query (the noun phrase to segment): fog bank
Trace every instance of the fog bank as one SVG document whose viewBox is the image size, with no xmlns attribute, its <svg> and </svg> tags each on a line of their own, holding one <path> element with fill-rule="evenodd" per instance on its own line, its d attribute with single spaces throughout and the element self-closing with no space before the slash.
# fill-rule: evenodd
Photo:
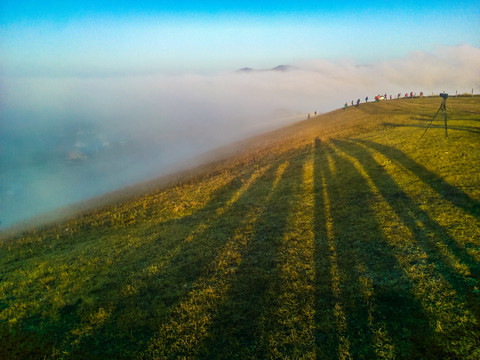
<svg viewBox="0 0 480 360">
<path fill-rule="evenodd" d="M 263 71 L 235 71 L 208 76 L 196 74 L 104 77 L 25 77 L 1 75 L 0 138 L 0 219 L 2 228 L 31 216 L 110 191 L 161 174 L 169 167 L 198 154 L 249 136 L 305 118 L 307 113 L 326 112 L 343 106 L 344 102 L 386 93 L 394 95 L 411 91 L 428 95 L 445 91 L 451 93 L 480 92 L 480 49 L 463 45 L 456 47 L 438 47 L 433 53 L 417 52 L 386 62 L 359 65 L 347 60 L 333 62 L 318 60 L 300 62 L 286 69 Z"/>
</svg>

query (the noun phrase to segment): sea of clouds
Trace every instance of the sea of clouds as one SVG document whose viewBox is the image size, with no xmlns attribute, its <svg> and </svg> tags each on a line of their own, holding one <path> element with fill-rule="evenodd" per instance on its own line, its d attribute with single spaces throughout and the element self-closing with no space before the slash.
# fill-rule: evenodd
<svg viewBox="0 0 480 360">
<path fill-rule="evenodd" d="M 419 93 L 430 95 L 445 91 L 451 94 L 480 93 L 480 49 L 467 45 L 453 47 L 439 46 L 432 52 L 417 51 L 401 58 L 369 64 L 357 64 L 348 60 L 312 60 L 291 64 L 286 70 L 236 71 L 211 75 L 185 74 L 180 75 L 108 76 L 1 76 L 0 139 L 0 227 L 6 227 L 35 215 L 166 173 L 168 169 L 194 156 L 226 144 L 306 118 L 307 113 L 331 111 L 352 100 L 371 98 L 378 94 Z"/>
</svg>

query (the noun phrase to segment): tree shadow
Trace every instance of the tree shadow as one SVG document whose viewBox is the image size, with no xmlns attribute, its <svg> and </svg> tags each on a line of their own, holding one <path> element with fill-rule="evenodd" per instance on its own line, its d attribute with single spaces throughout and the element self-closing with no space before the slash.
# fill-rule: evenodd
<svg viewBox="0 0 480 360">
<path fill-rule="evenodd" d="M 370 206 L 374 195 L 369 190 L 365 179 L 355 168 L 351 162 L 338 156 L 335 150 L 326 145 L 317 147 L 315 155 L 316 209 L 317 268 L 318 288 L 324 290 L 317 294 L 318 301 L 317 327 L 325 327 L 317 343 L 320 348 L 325 347 L 328 352 L 324 354 L 326 358 L 336 358 L 343 357 L 348 353 L 354 358 L 367 358 L 371 359 L 380 357 L 376 351 L 382 351 L 382 346 L 393 345 L 396 355 L 407 354 L 414 356 L 422 347 L 422 341 L 430 337 L 432 332 L 421 306 L 411 293 L 408 281 L 402 273 L 401 268 L 383 234 L 375 213 Z M 343 308 L 345 324 L 343 329 L 335 317 L 339 304 Z M 382 328 L 387 331 L 388 337 L 385 344 L 380 342 L 377 333 Z M 335 275 L 338 277 L 337 292 L 327 289 L 325 282 L 333 288 Z M 341 169 L 342 173 L 332 173 L 328 158 L 333 167 Z M 356 189 L 363 188 L 364 192 L 349 190 L 353 181 Z M 332 247 L 335 247 L 336 259 L 332 255 Z M 338 273 L 334 274 L 332 270 L 337 265 Z M 327 230 L 329 220 L 332 228 Z M 370 291 L 363 282 L 371 286 Z M 372 290 L 371 296 L 366 294 Z M 327 326 L 323 325 L 327 318 Z M 328 261 L 329 253 L 332 260 Z"/>
<path fill-rule="evenodd" d="M 400 187 L 391 176 L 386 173 L 372 156 L 368 150 L 354 142 L 335 141 L 335 145 L 344 152 L 357 159 L 361 163 L 381 194 L 404 224 L 411 230 L 419 244 L 427 255 L 429 260 L 435 264 L 435 268 L 449 283 L 455 289 L 460 300 L 468 304 L 475 316 L 479 317 L 480 303 L 472 291 L 476 281 L 470 282 L 470 278 L 459 273 L 448 256 L 452 255 L 457 258 L 460 263 L 468 267 L 472 274 L 478 274 L 479 266 L 476 260 L 449 235 L 447 231 L 434 220 L 411 199 Z M 437 245 L 438 241 L 446 245 L 449 253 L 445 254 Z M 417 172 L 421 166 L 415 163 Z M 393 149 L 394 154 L 400 150 Z"/>
<path fill-rule="evenodd" d="M 384 145 L 371 141 L 358 139 L 352 141 L 377 151 L 404 168 L 415 174 L 419 178 L 445 199 L 473 216 L 480 219 L 480 202 L 477 200 L 472 198 L 462 190 L 448 183 L 441 177 L 427 169 L 425 167 L 409 157 L 400 150 L 389 146 Z"/>
</svg>

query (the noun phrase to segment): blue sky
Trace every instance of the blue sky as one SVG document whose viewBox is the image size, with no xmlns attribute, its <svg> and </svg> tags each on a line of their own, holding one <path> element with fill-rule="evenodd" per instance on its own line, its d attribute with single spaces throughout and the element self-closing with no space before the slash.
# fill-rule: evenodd
<svg viewBox="0 0 480 360">
<path fill-rule="evenodd" d="M 363 3 L 358 1 L 329 2 L 317 1 L 220 1 L 75 1 L 20 1 L 2 0 L 0 11 L 1 30 L 0 38 L 2 73 L 11 75 L 108 76 L 157 72 L 166 73 L 229 71 L 246 66 L 260 68 L 320 58 L 331 60 L 346 58 L 358 63 L 370 63 L 403 56 L 412 51 L 421 50 L 430 51 L 438 45 L 457 45 L 466 43 L 480 48 L 480 1 L 458 2 L 420 1 L 384 1 Z"/>
</svg>

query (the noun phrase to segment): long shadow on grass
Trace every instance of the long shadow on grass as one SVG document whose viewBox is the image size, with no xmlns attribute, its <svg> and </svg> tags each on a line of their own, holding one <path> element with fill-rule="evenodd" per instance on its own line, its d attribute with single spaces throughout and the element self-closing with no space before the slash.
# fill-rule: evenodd
<svg viewBox="0 0 480 360">
<path fill-rule="evenodd" d="M 222 302 L 213 318 L 207 338 L 201 347 L 200 358 L 268 358 L 271 349 L 268 348 L 268 334 L 279 329 L 268 328 L 269 320 L 264 318 L 269 311 L 268 294 L 278 280 L 278 249 L 284 235 L 289 211 L 295 198 L 294 193 L 302 183 L 302 163 L 298 160 L 305 159 L 305 154 L 301 153 L 298 158 L 290 158 L 290 165 L 286 170 L 268 202 L 263 205 L 262 211 L 255 225 L 254 231 L 248 247 L 242 255 L 242 260 L 226 297 Z"/>
<path fill-rule="evenodd" d="M 326 180 L 325 168 L 329 166 L 326 151 L 328 148 L 324 145 L 316 142 L 315 146 L 314 161 L 314 201 L 315 205 L 314 216 L 315 252 L 314 250 L 315 272 L 316 281 L 315 288 L 315 303 L 316 311 L 314 320 L 315 324 L 314 338 L 319 354 L 321 358 L 335 359 L 338 358 L 338 353 L 339 337 L 333 311 L 335 305 L 336 299 L 333 291 L 331 251 L 329 241 L 329 234 L 327 230 L 327 222 L 326 205 L 328 201 L 324 195 L 326 188 L 325 184 Z"/>
<path fill-rule="evenodd" d="M 116 259 L 108 274 L 97 274 L 98 284 L 92 292 L 82 295 L 95 299 L 94 303 L 88 303 L 88 309 L 95 311 L 102 307 L 109 312 L 108 318 L 83 336 L 71 336 L 71 330 L 89 326 L 89 315 L 81 301 L 67 306 L 69 314 L 82 312 L 88 316 L 77 319 L 66 328 L 62 322 L 53 321 L 59 325 L 53 327 L 51 338 L 60 339 L 60 343 L 54 346 L 70 352 L 71 358 L 81 357 L 88 353 L 90 358 L 115 358 L 128 357 L 132 354 L 141 350 L 150 337 L 154 335 L 159 323 L 165 318 L 171 308 L 187 294 L 192 283 L 204 272 L 207 265 L 215 257 L 217 249 L 232 235 L 234 229 L 228 221 L 224 221 L 227 217 L 242 213 L 249 205 L 249 198 L 255 195 L 257 178 L 221 215 L 217 215 L 217 210 L 233 198 L 243 185 L 239 178 L 217 191 L 206 206 L 190 216 L 164 223 L 160 226 L 162 235 L 155 241 L 146 241 L 141 247 L 129 249 Z M 183 240 L 199 225 L 202 229 L 201 234 L 193 237 L 189 243 Z M 150 273 L 144 270 L 150 266 L 159 265 L 156 272 Z M 171 256 L 165 258 L 165 254 L 170 252 Z M 200 226 L 208 222 L 208 226 Z"/>
<path fill-rule="evenodd" d="M 224 196 L 217 199 L 218 203 L 225 206 L 220 206 L 213 204 L 211 208 L 207 207 L 198 214 L 190 219 L 183 219 L 175 221 L 172 233 L 166 232 L 161 237 L 173 236 L 177 238 L 173 255 L 154 276 L 141 279 L 142 284 L 138 292 L 133 296 L 125 297 L 118 303 L 120 307 L 124 306 L 128 308 L 139 307 L 144 311 L 148 312 L 148 317 L 157 321 L 148 320 L 148 338 L 155 335 L 163 322 L 168 321 L 168 315 L 180 302 L 189 301 L 188 297 L 192 290 L 196 291 L 192 287 L 196 280 L 202 277 L 208 278 L 212 270 L 212 264 L 219 251 L 234 234 L 246 213 L 251 208 L 253 199 L 262 199 L 264 193 L 262 183 L 270 183 L 274 178 L 277 163 L 257 178 L 236 198 L 237 191 L 241 190 L 242 183 L 237 183 L 235 187 Z M 144 268 L 155 264 L 155 260 L 151 260 L 144 264 Z M 224 205 L 234 198 L 237 199 L 229 206 Z M 193 234 L 192 239 L 187 242 L 182 240 Z M 175 352 L 173 348 L 169 357 L 175 358 Z"/>
<path fill-rule="evenodd" d="M 222 204 L 229 200 L 242 185 L 241 180 L 237 179 L 212 194 L 211 201 L 198 211 L 190 216 L 161 224 L 162 237 L 155 242 L 149 242 L 138 248 L 129 248 L 118 256 L 107 271 L 96 272 L 91 280 L 98 282 L 89 293 L 80 292 L 87 284 L 80 286 L 79 299 L 73 303 L 68 303 L 51 316 L 45 317 L 40 314 L 30 313 L 28 318 L 19 320 L 13 335 L 16 339 L 25 338 L 32 349 L 40 358 L 52 355 L 52 347 L 69 352 L 69 358 L 81 358 L 88 354 L 89 358 L 121 358 L 121 354 L 128 358 L 128 354 L 138 351 L 138 347 L 152 335 L 154 327 L 151 319 L 159 318 L 158 309 L 167 308 L 177 302 L 185 291 L 184 284 L 190 280 L 189 275 L 193 277 L 202 265 L 199 261 L 187 262 L 181 266 L 168 266 L 154 279 L 148 279 L 138 275 L 134 281 L 131 294 L 125 294 L 125 287 L 133 274 L 141 274 L 144 269 L 175 246 L 181 243 L 177 256 L 181 256 L 183 248 L 187 248 L 186 252 L 191 251 L 192 244 L 182 244 L 182 240 L 191 229 L 211 217 Z M 91 326 L 89 316 L 100 308 L 105 309 L 109 314 L 107 320 L 97 326 Z M 93 244 L 89 256 L 102 258 L 104 248 L 97 251 L 96 246 L 106 246 L 102 241 L 99 245 Z M 199 253 L 195 260 L 202 259 L 212 254 Z M 89 281 L 80 275 L 76 274 L 80 281 Z M 191 272 L 185 273 L 185 267 L 191 267 Z M 6 344 L 8 339 L 4 337 L 1 343 Z M 120 233 L 123 229 L 111 233 Z M 26 354 L 24 347 L 22 357 Z M 87 228 L 86 232 L 94 231 Z M 88 304 L 83 303 L 88 298 Z M 171 261 L 177 260 L 173 256 Z M 78 237 L 85 234 L 79 233 Z"/>
<path fill-rule="evenodd" d="M 475 217 L 480 218 L 480 202 L 472 198 L 460 189 L 448 183 L 441 177 L 425 168 L 425 167 L 409 157 L 400 150 L 368 140 L 354 140 L 356 142 L 381 153 L 402 167 L 403 167 L 412 172 L 444 198 L 448 201 Z"/>
<path fill-rule="evenodd" d="M 397 149 L 369 141 L 360 140 L 356 140 L 349 143 L 351 148 L 362 153 L 363 158 L 368 161 L 371 166 L 380 166 L 367 151 L 359 146 L 354 146 L 354 143 L 358 143 L 381 153 L 385 156 L 416 175 L 426 184 L 451 203 L 475 217 L 480 218 L 480 203 L 476 200 L 471 198 L 461 190 L 448 183 L 440 177 L 408 157 L 404 153 Z M 444 243 L 448 246 L 449 250 L 471 269 L 473 274 L 477 274 L 477 277 L 480 272 L 480 266 L 472 256 L 467 253 L 466 249 L 459 247 L 455 240 L 436 222 L 433 220 L 410 199 L 405 194 L 397 185 L 396 187 L 397 193 L 390 193 L 389 198 L 402 199 L 409 201 L 408 205 L 414 209 L 413 214 L 424 222 L 433 233 L 437 239 L 442 239 Z M 388 187 L 385 187 L 384 191 L 389 192 Z M 400 205 L 399 211 L 402 212 Z"/>
<path fill-rule="evenodd" d="M 395 127 L 409 127 L 420 128 L 424 129 L 428 126 L 431 129 L 445 129 L 444 124 L 440 125 L 434 124 L 430 125 L 414 124 L 404 124 L 392 123 L 384 122 L 383 124 L 384 126 Z M 480 133 L 480 127 L 452 125 L 447 123 L 447 129 L 449 130 L 462 131 L 473 133 Z"/>
<path fill-rule="evenodd" d="M 354 358 L 367 358 L 372 359 L 380 357 L 379 352 L 390 356 L 410 354 L 414 358 L 418 352 L 423 351 L 423 343 L 433 333 L 419 303 L 412 296 L 407 285 L 408 281 L 402 275 L 398 262 L 384 238 L 376 216 L 370 206 L 373 195 L 368 189 L 367 183 L 351 162 L 338 156 L 334 150 L 327 145 L 316 148 L 315 159 L 316 232 L 317 296 L 318 309 L 316 318 L 317 328 L 317 344 L 325 358 L 343 358 L 349 354 Z M 368 290 L 361 282 L 361 278 L 373 287 L 373 295 L 367 295 Z M 377 337 L 382 328 L 385 332 L 382 341 Z M 331 166 L 341 172 L 332 173 Z M 326 284 L 334 288 L 329 290 Z"/>
<path fill-rule="evenodd" d="M 435 244 L 439 241 L 447 246 L 448 251 L 469 268 L 475 275 L 478 271 L 478 262 L 463 249 L 458 246 L 456 241 L 434 220 L 411 199 L 405 193 L 398 185 L 386 172 L 375 170 L 381 168 L 379 164 L 366 149 L 352 142 L 336 141 L 335 145 L 349 155 L 358 159 L 382 195 L 405 225 L 410 229 L 431 261 L 435 263 L 436 270 L 445 277 L 445 278 L 456 291 L 460 299 L 470 305 L 476 316 L 479 316 L 480 305 L 476 296 L 471 293 L 476 282 L 461 274 L 453 267 L 452 262 Z M 423 226 L 418 224 L 423 222 Z"/>
</svg>

